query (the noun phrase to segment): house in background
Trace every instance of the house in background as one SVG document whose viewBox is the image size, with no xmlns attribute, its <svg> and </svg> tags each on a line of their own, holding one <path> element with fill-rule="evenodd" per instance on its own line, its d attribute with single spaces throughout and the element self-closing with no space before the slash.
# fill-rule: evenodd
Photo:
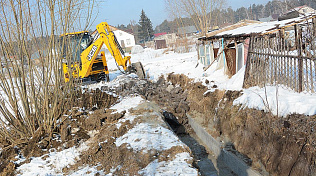
<svg viewBox="0 0 316 176">
<path fill-rule="evenodd" d="M 306 5 L 302 6 L 300 6 L 292 9 L 287 12 L 284 14 L 280 16 L 279 16 L 278 20 L 280 21 L 289 19 L 294 18 L 306 16 L 310 14 L 314 14 L 316 13 L 315 9 L 312 8 Z"/>
<path fill-rule="evenodd" d="M 154 35 L 156 37 L 154 38 L 155 44 L 155 48 L 158 49 L 169 47 L 173 47 L 175 44 L 177 40 L 177 34 L 175 33 L 169 33 L 171 34 L 163 33 L 159 33 Z"/>
<path fill-rule="evenodd" d="M 254 36 L 275 36 L 280 33 L 281 33 L 284 39 L 284 43 L 286 43 L 281 46 L 287 45 L 288 50 L 292 50 L 295 43 L 295 37 L 294 26 L 299 23 L 303 24 L 307 19 L 311 19 L 315 20 L 313 14 L 308 16 L 303 16 L 286 20 L 280 21 L 267 22 L 263 22 L 248 20 L 244 20 L 239 22 L 235 24 L 209 33 L 204 37 L 199 38 L 199 41 L 197 49 L 200 61 L 208 68 L 214 63 L 216 63 L 218 69 L 224 68 L 224 72 L 229 76 L 233 76 L 245 65 L 249 55 L 249 48 L 250 38 Z M 216 60 L 219 62 L 214 62 Z"/>
<path fill-rule="evenodd" d="M 248 32 L 246 31 L 252 32 L 252 28 L 249 28 L 246 30 L 242 30 L 242 28 L 252 25 L 260 24 L 262 23 L 258 21 L 248 20 L 244 20 L 232 25 L 224 27 L 224 28 L 212 31 L 206 34 L 206 36 L 199 39 L 198 47 L 197 48 L 200 61 L 207 67 L 213 64 L 215 60 L 218 60 L 217 65 L 218 69 L 224 68 L 226 74 L 231 76 L 235 74 L 245 65 L 247 57 L 249 44 L 249 38 L 242 35 L 234 35 L 235 32 L 229 32 L 236 30 L 236 32 Z"/>
<path fill-rule="evenodd" d="M 132 47 L 136 45 L 135 41 L 135 37 L 132 33 L 121 30 L 116 28 L 112 26 L 110 26 L 111 31 L 112 30 L 116 37 L 119 43 L 125 52 L 130 52 L 132 48 Z M 102 50 L 105 50 L 106 54 L 109 55 L 111 55 L 106 47 L 107 46 L 103 46 Z M 97 31 L 96 29 L 91 35 L 94 37 L 96 37 Z"/>
<path fill-rule="evenodd" d="M 182 27 L 178 28 L 178 35 L 183 37 L 187 37 L 192 36 L 192 35 L 197 33 L 198 32 L 195 26 L 185 26 L 187 27 Z"/>
</svg>

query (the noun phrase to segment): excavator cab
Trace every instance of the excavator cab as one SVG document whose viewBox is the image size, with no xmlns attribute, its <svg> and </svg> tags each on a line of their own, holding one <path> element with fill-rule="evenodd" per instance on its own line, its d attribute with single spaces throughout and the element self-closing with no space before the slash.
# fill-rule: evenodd
<svg viewBox="0 0 316 176">
<path fill-rule="evenodd" d="M 72 56 L 70 60 L 72 62 L 79 62 L 81 66 L 81 60 L 80 55 L 91 43 L 92 38 L 91 38 L 90 34 L 86 31 L 82 31 L 82 32 L 73 33 L 69 33 L 65 35 L 61 36 L 60 40 L 62 45 L 62 42 L 64 39 L 66 44 L 61 46 L 63 51 L 63 58 L 66 58 L 66 55 L 70 53 L 71 53 L 71 57 Z"/>
<path fill-rule="evenodd" d="M 88 31 L 81 31 L 83 32 L 68 33 L 60 36 L 60 44 L 63 52 L 63 66 L 64 76 L 65 82 L 68 82 L 71 76 L 74 78 L 80 78 L 79 74 L 82 69 L 82 65 L 83 65 L 81 57 L 83 52 L 93 43 L 93 38 Z M 108 73 L 108 69 L 106 65 L 100 55 L 95 59 L 89 72 L 90 72 L 89 76 L 80 79 L 84 82 L 89 81 L 94 81 L 98 82 L 102 80 L 109 80 Z M 68 66 L 71 65 L 71 67 Z M 72 75 L 69 74 L 72 73 Z"/>
</svg>

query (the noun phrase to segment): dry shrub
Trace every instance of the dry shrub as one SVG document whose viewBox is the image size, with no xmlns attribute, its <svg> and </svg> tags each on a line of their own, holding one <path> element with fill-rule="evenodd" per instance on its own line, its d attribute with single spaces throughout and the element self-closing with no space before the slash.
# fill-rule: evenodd
<svg viewBox="0 0 316 176">
<path fill-rule="evenodd" d="M 68 59 L 72 58 L 72 53 L 66 53 L 60 49 L 59 44 L 68 45 L 67 41 L 58 41 L 60 34 L 84 29 L 88 27 L 91 18 L 91 14 L 94 4 L 94 0 L 77 0 L 73 1 L 61 0 L 30 1 L 28 0 L 0 0 L 0 56 L 1 60 L 0 69 L 0 135 L 8 140 L 13 145 L 26 143 L 36 134 L 39 129 L 51 136 L 57 125 L 59 119 L 72 104 L 75 92 L 73 83 L 64 84 L 61 68 L 62 56 L 64 56 Z"/>
</svg>

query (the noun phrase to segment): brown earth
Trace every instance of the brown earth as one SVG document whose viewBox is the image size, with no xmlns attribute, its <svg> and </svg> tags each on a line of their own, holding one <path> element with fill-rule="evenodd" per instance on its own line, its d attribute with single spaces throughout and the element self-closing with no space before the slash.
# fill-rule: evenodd
<svg viewBox="0 0 316 176">
<path fill-rule="evenodd" d="M 212 136 L 226 143 L 226 147 L 238 156 L 240 156 L 246 163 L 265 175 L 316 175 L 316 137 L 314 131 L 316 123 L 316 115 L 312 116 L 307 116 L 295 114 L 284 117 L 277 117 L 265 112 L 258 110 L 245 108 L 243 109 L 239 106 L 233 106 L 233 101 L 241 95 L 241 91 L 229 91 L 217 90 L 204 94 L 209 89 L 201 83 L 195 83 L 184 75 L 180 75 L 170 74 L 166 80 L 162 77 L 155 83 L 148 82 L 141 85 L 137 84 L 128 84 L 124 85 L 125 89 L 117 92 L 124 95 L 131 92 L 141 94 L 148 100 L 153 101 L 160 105 L 163 109 L 175 115 L 180 123 L 185 126 L 187 131 L 190 132 L 190 128 L 188 124 L 187 114 L 189 114 L 202 124 Z M 211 82 L 207 80 L 206 83 Z"/>
<path fill-rule="evenodd" d="M 155 115 L 147 115 L 142 120 L 141 116 L 135 119 L 132 123 L 128 120 L 125 123 L 124 121 L 118 130 L 116 124 L 119 119 L 124 116 L 125 112 L 120 115 L 113 115 L 120 118 L 109 121 L 101 122 L 101 124 L 99 120 L 93 122 L 99 123 L 101 125 L 98 127 L 93 129 L 100 131 L 92 138 L 88 140 L 92 140 L 91 141 L 89 150 L 83 152 L 81 157 L 79 161 L 73 166 L 69 168 L 65 168 L 63 171 L 66 173 L 70 171 L 78 169 L 81 166 L 87 165 L 94 166 L 98 166 L 99 169 L 104 171 L 105 173 L 109 173 L 111 169 L 119 168 L 112 174 L 117 175 L 138 175 L 139 170 L 146 167 L 149 163 L 156 159 L 160 162 L 163 161 L 173 160 L 176 154 L 184 152 L 189 152 L 189 149 L 186 147 L 172 147 L 171 149 L 164 151 L 158 151 L 154 149 L 147 152 L 136 152 L 131 149 L 130 150 L 126 144 L 117 147 L 115 143 L 116 139 L 117 138 L 122 136 L 137 123 L 145 121 L 150 121 L 151 118 L 154 122 L 159 117 Z M 134 109 L 130 111 L 130 115 L 138 115 L 148 113 L 153 113 L 152 109 L 150 109 L 146 108 Z M 84 130 L 87 131 L 92 129 L 89 125 L 85 126 L 83 123 Z M 94 113 L 98 117 L 103 117 L 98 115 Z"/>
<path fill-rule="evenodd" d="M 68 115 L 61 117 L 61 122 L 57 128 L 55 129 L 55 133 L 51 137 L 43 133 L 44 130 L 38 129 L 36 133 L 33 137 L 28 143 L 22 144 L 18 146 L 12 146 L 6 139 L 0 138 L 0 148 L 2 148 L 2 152 L 0 154 L 0 175 L 15 175 L 15 169 L 22 164 L 29 162 L 29 157 L 38 157 L 43 155 L 47 153 L 49 149 L 53 148 L 58 149 L 56 148 L 64 149 L 64 147 L 61 147 L 64 142 L 66 142 L 66 148 L 68 148 L 79 144 L 82 140 L 86 140 L 90 138 L 86 131 L 81 127 L 80 118 L 78 118 L 82 116 L 87 115 L 88 110 L 95 110 L 97 107 L 108 108 L 113 104 L 117 102 L 117 98 L 99 90 L 89 92 L 88 90 L 84 93 L 78 92 L 77 97 L 77 102 L 74 102 L 77 108 L 67 108 L 72 110 L 68 112 Z M 13 163 L 18 159 L 14 158 L 17 156 L 23 156 L 27 160 L 19 164 Z M 98 124 L 93 122 L 87 122 L 84 126 L 90 126 L 90 128 L 98 128 L 90 124 Z M 75 128 L 80 129 L 73 134 L 71 134 L 71 129 Z M 83 108 L 87 110 L 87 111 L 78 112 L 78 108 Z M 116 118 L 117 114 L 109 116 L 109 118 Z M 73 117 L 72 119 L 68 118 L 69 114 Z M 80 120 L 72 120 L 74 119 L 80 119 Z M 96 118 L 91 118 L 94 120 Z"/>
<path fill-rule="evenodd" d="M 186 132 L 191 132 L 187 117 L 188 113 L 202 124 L 212 136 L 224 142 L 237 154 L 241 154 L 247 163 L 264 174 L 265 170 L 271 175 L 315 175 L 316 171 L 316 145 L 315 141 L 316 137 L 314 132 L 316 121 L 316 116 L 307 116 L 294 114 L 283 118 L 274 116 L 270 113 L 252 109 L 243 109 L 239 106 L 233 106 L 233 101 L 242 94 L 237 91 L 224 91 L 218 90 L 204 94 L 208 89 L 201 83 L 195 83 L 183 75 L 170 74 L 165 80 L 162 76 L 156 83 L 133 80 L 123 85 L 115 91 L 122 96 L 137 93 L 141 95 L 148 100 L 156 102 L 162 109 L 173 114 L 185 128 Z M 94 165 L 100 164 L 106 173 L 113 167 L 120 165 L 125 169 L 116 170 L 115 174 L 137 174 L 138 169 L 144 167 L 153 160 L 154 156 L 161 160 L 165 160 L 164 155 L 158 155 L 156 150 L 146 153 L 136 154 L 125 146 L 116 147 L 113 138 L 121 136 L 126 133 L 131 124 L 126 121 L 119 130 L 113 124 L 125 115 L 125 112 L 113 114 L 111 110 L 107 109 L 110 105 L 116 102 L 117 98 L 98 90 L 78 95 L 78 102 L 74 102 L 77 108 L 72 108 L 68 115 L 72 115 L 72 120 L 66 116 L 62 118 L 62 123 L 56 131 L 54 138 L 66 141 L 67 146 L 60 149 L 68 148 L 87 140 L 91 140 L 91 150 L 85 152 L 79 162 L 71 168 L 77 168 L 85 164 Z M 58 148 L 62 143 L 57 140 L 53 140 L 38 131 L 39 135 L 29 143 L 14 148 L 4 139 L 0 139 L 0 146 L 3 150 L 0 155 L 0 171 L 2 175 L 14 175 L 15 168 L 19 166 L 13 163 L 14 157 L 21 153 L 27 158 L 31 156 L 40 156 L 46 152 L 41 149 Z M 92 138 L 87 133 L 92 130 L 99 131 L 98 135 Z M 183 133 L 183 129 L 178 129 L 176 133 Z M 94 114 L 88 114 L 88 110 L 93 110 Z M 78 110 L 84 106 L 86 110 Z M 187 150 L 180 148 L 171 150 Z M 105 86 L 102 90 L 108 90 Z"/>
<path fill-rule="evenodd" d="M 252 161 L 252 166 L 256 169 L 262 172 L 266 169 L 272 175 L 315 175 L 316 171 L 315 163 L 316 151 L 316 145 L 315 141 L 316 137 L 314 130 L 316 123 L 316 116 L 311 117 L 297 114 L 291 115 L 284 118 L 274 116 L 270 113 L 266 113 L 262 111 L 251 109 L 243 109 L 239 106 L 233 106 L 233 101 L 241 95 L 241 92 L 235 91 L 224 91 L 216 90 L 215 92 L 204 95 L 208 88 L 199 83 L 192 83 L 190 79 L 182 75 L 176 75 L 170 74 L 167 79 L 173 85 L 180 85 L 181 91 L 186 97 L 179 101 L 178 107 L 173 106 L 174 111 L 171 111 L 183 118 L 184 123 L 187 119 L 186 115 L 182 116 L 176 111 L 185 103 L 181 103 L 184 99 L 189 105 L 189 112 L 187 107 L 184 111 L 199 119 L 214 137 L 219 137 L 224 141 L 233 143 L 237 151 L 249 157 Z"/>
<path fill-rule="evenodd" d="M 12 148 L 6 140 L 0 139 L 0 147 L 3 149 L 0 155 L 0 175 L 16 175 L 16 168 L 22 164 L 30 162 L 30 157 L 38 157 L 47 153 L 52 147 L 60 151 L 74 146 L 78 146 L 83 142 L 87 142 L 89 146 L 88 150 L 83 152 L 79 160 L 75 165 L 64 168 L 63 172 L 67 174 L 82 167 L 87 165 L 92 166 L 96 166 L 98 170 L 109 173 L 111 169 L 116 169 L 113 174 L 118 175 L 138 175 L 139 170 L 145 167 L 154 160 L 158 158 L 158 162 L 174 160 L 176 154 L 184 152 L 190 152 L 189 147 L 174 147 L 165 151 L 158 151 L 154 149 L 147 152 L 136 152 L 131 149 L 125 144 L 118 147 L 114 143 L 118 137 L 122 136 L 138 122 L 147 121 L 151 121 L 156 124 L 157 118 L 162 118 L 162 115 L 157 117 L 156 112 L 160 110 L 159 106 L 149 104 L 142 108 L 130 110 L 130 114 L 135 115 L 141 115 L 137 118 L 132 123 L 128 120 L 122 123 L 121 127 L 118 130 L 116 123 L 127 114 L 125 111 L 118 113 L 108 108 L 113 104 L 117 102 L 117 98 L 99 90 L 88 92 L 87 90 L 84 94 L 78 93 L 77 98 L 76 106 L 71 109 L 68 114 L 62 117 L 60 125 L 56 129 L 55 134 L 51 139 L 39 129 L 37 134 L 32 139 L 29 143 Z M 26 157 L 26 161 L 19 164 L 14 163 L 16 155 Z M 141 114 L 147 114 L 146 117 L 142 117 Z M 194 161 L 186 161 L 190 164 Z M 89 134 L 92 132 L 96 133 L 93 135 Z M 165 124 L 165 128 L 169 127 Z"/>
</svg>

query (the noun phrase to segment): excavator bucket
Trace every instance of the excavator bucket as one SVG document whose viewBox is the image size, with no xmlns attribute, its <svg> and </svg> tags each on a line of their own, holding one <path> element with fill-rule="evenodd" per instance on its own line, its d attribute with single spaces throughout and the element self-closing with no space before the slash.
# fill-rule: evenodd
<svg viewBox="0 0 316 176">
<path fill-rule="evenodd" d="M 145 71 L 141 62 L 135 62 L 137 63 L 132 63 L 130 70 L 131 74 L 132 73 L 138 74 L 136 75 L 140 78 L 138 79 L 145 79 L 146 77 Z"/>
</svg>

